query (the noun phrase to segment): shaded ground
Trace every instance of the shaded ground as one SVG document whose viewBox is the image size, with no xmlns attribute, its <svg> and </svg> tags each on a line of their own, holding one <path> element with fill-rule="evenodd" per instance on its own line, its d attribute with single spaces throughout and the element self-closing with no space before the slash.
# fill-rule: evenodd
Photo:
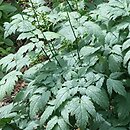
<svg viewBox="0 0 130 130">
<path fill-rule="evenodd" d="M 14 97 L 19 91 L 27 86 L 28 85 L 24 82 L 26 81 L 20 80 L 16 83 L 14 90 L 11 95 L 12 96 L 8 96 L 3 99 L 4 100 L 0 102 L 0 107 L 7 105 L 12 102 Z"/>
</svg>

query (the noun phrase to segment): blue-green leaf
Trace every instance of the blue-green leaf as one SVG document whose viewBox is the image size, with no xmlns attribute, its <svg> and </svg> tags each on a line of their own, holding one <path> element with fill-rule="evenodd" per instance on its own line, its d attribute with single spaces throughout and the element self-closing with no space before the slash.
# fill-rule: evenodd
<svg viewBox="0 0 130 130">
<path fill-rule="evenodd" d="M 113 90 L 117 93 L 121 95 L 126 96 L 126 92 L 125 87 L 124 87 L 122 82 L 118 80 L 115 80 L 110 78 L 108 79 L 107 80 L 107 89 L 109 94 L 111 95 L 112 94 L 112 90 Z"/>
</svg>

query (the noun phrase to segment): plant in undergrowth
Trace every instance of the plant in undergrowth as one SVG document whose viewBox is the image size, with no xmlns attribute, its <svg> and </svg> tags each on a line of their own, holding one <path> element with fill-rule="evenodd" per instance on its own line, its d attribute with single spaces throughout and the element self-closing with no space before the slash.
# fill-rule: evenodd
<svg viewBox="0 0 130 130">
<path fill-rule="evenodd" d="M 52 9 L 46 6 L 46 2 L 39 0 L 30 0 L 28 3 L 28 7 L 20 14 L 13 16 L 10 23 L 6 22 L 5 25 L 5 37 L 17 33 L 17 39 L 20 40 L 28 39 L 28 43 L 20 48 L 17 53 L 8 55 L 0 60 L 0 64 L 7 73 L 0 82 L 0 98 L 1 100 L 6 96 L 10 95 L 13 90 L 16 83 L 19 79 L 24 80 L 28 85 L 23 89 L 13 98 L 13 102 L 6 106 L 0 108 L 0 126 L 3 130 L 8 128 L 12 129 L 31 130 L 74 130 L 78 129 L 83 130 L 130 130 L 130 105 L 129 101 L 130 97 L 129 81 L 130 69 L 130 50 L 129 52 L 130 44 L 129 34 L 130 28 L 129 22 L 130 10 L 130 0 L 110 0 L 106 3 L 102 3 L 94 10 L 86 12 L 84 6 L 87 2 L 84 0 L 80 1 L 76 0 L 70 1 L 67 0 L 62 3 L 57 4 L 55 8 Z M 40 61 L 38 57 L 42 57 Z M 73 8 L 77 8 L 74 11 Z"/>
<path fill-rule="evenodd" d="M 4 29 L 3 24 L 4 26 L 4 22 L 9 21 L 10 17 L 14 15 L 16 13 L 17 9 L 17 8 L 10 3 L 5 2 L 2 0 L 0 0 L 0 58 L 1 58 L 9 54 L 10 54 L 10 53 L 15 51 L 15 48 L 13 47 L 14 45 L 13 40 L 12 42 L 11 38 L 7 37 L 9 38 L 4 38 Z M 2 70 L 0 66 L 0 79 L 4 76 L 4 72 L 3 74 Z"/>
<path fill-rule="evenodd" d="M 0 57 L 6 56 L 8 54 L 14 51 L 14 49 L 12 48 L 14 45 L 13 41 L 9 38 L 4 38 L 4 30 L 3 26 L 4 22 L 9 21 L 10 17 L 15 14 L 15 13 L 17 9 L 17 8 L 12 5 L 9 3 L 5 2 L 2 0 L 0 0 L 0 20 L 1 18 L 0 23 Z"/>
</svg>

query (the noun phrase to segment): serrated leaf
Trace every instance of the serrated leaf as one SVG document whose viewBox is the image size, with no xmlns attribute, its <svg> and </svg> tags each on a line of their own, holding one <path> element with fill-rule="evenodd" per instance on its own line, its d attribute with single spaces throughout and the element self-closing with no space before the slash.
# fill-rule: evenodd
<svg viewBox="0 0 130 130">
<path fill-rule="evenodd" d="M 19 26 L 17 30 L 17 31 L 22 32 L 30 32 L 34 30 L 35 28 L 34 24 L 33 26 L 32 23 L 27 20 L 24 20 L 22 21 L 17 25 Z"/>
<path fill-rule="evenodd" d="M 65 107 L 61 110 L 61 115 L 65 121 L 69 124 L 70 124 L 69 121 L 69 111 L 67 106 Z"/>
<path fill-rule="evenodd" d="M 26 56 L 20 59 L 19 58 L 16 64 L 16 69 L 20 71 L 22 68 L 26 66 L 26 67 L 30 67 L 29 66 L 31 62 L 29 58 L 30 57 L 26 55 Z"/>
<path fill-rule="evenodd" d="M 3 69 L 8 66 L 9 66 L 10 62 L 12 62 L 14 58 L 15 55 L 14 54 L 10 54 L 0 60 L 0 66 L 1 64 Z"/>
<path fill-rule="evenodd" d="M 50 95 L 50 93 L 48 90 L 47 92 L 43 91 L 41 95 L 40 94 L 38 95 L 33 95 L 30 100 L 30 116 L 31 118 L 35 118 L 36 115 L 39 110 L 43 110 L 46 104 L 49 99 Z"/>
<path fill-rule="evenodd" d="M 123 51 L 129 48 L 130 46 L 130 39 L 129 39 L 123 43 L 122 50 Z"/>
<path fill-rule="evenodd" d="M 70 130 L 68 125 L 64 120 L 63 118 L 59 117 L 58 121 L 55 127 L 54 126 L 54 130 Z"/>
<path fill-rule="evenodd" d="M 89 86 L 86 91 L 86 95 L 87 95 L 95 102 L 99 105 L 104 108 L 108 108 L 109 103 L 107 95 L 104 90 L 101 89 L 95 86 Z"/>
<path fill-rule="evenodd" d="M 127 93 L 127 94 L 126 98 L 122 97 L 123 96 L 118 96 L 116 99 L 117 104 L 116 105 L 119 119 L 123 120 L 127 117 L 129 116 L 130 110 L 130 101 L 129 103 L 130 97 L 130 93 Z"/>
<path fill-rule="evenodd" d="M 95 108 L 89 97 L 85 96 L 83 96 L 82 95 L 81 100 L 83 104 L 85 108 L 86 106 L 86 109 L 90 115 L 92 115 L 94 118 L 96 113 Z"/>
<path fill-rule="evenodd" d="M 126 96 L 126 91 L 124 87 L 122 82 L 118 80 L 114 80 L 109 78 L 108 80 L 107 78 L 107 89 L 109 94 L 111 95 L 112 94 L 112 90 L 113 90 L 117 93 L 123 96 Z"/>
<path fill-rule="evenodd" d="M 47 40 L 51 40 L 56 39 L 60 37 L 60 34 L 53 32 L 52 32 L 47 31 L 43 33 L 45 36 Z"/>
<path fill-rule="evenodd" d="M 62 88 L 59 90 L 58 90 L 55 103 L 55 108 L 57 109 L 65 100 L 70 98 L 70 92 L 69 88 L 65 87 L 63 88 Z"/>
<path fill-rule="evenodd" d="M 6 68 L 6 72 L 7 72 L 14 69 L 16 67 L 16 63 L 17 62 L 14 61 L 10 62 L 10 63 Z"/>
<path fill-rule="evenodd" d="M 75 88 L 70 89 L 71 96 L 74 96 L 76 93 L 77 95 L 77 93 L 79 89 L 78 87 L 73 87 Z"/>
<path fill-rule="evenodd" d="M 124 59 L 124 61 L 123 62 L 125 66 L 127 63 L 130 59 L 130 51 L 129 51 L 125 54 Z"/>
<path fill-rule="evenodd" d="M 15 85 L 18 80 L 18 77 L 23 75 L 22 74 L 22 73 L 18 71 L 13 71 L 4 76 L 0 82 L 0 91 L 1 89 L 0 94 L 0 101 L 4 96 L 9 95 L 10 95 L 13 90 Z"/>
<path fill-rule="evenodd" d="M 118 38 L 119 36 L 117 35 L 120 35 L 116 32 L 109 32 L 106 34 L 105 41 L 105 42 L 111 46 L 117 43 L 118 42 Z"/>
<path fill-rule="evenodd" d="M 35 121 L 31 121 L 28 125 L 24 130 L 33 130 L 37 129 L 38 125 Z"/>
<path fill-rule="evenodd" d="M 47 124 L 46 130 L 52 130 L 54 127 L 58 122 L 58 117 L 56 116 L 54 116 Z"/>
<path fill-rule="evenodd" d="M 0 108 L 0 119 L 9 117 L 9 113 L 10 114 L 13 107 L 13 103 L 11 103 L 5 106 L 1 107 Z"/>
<path fill-rule="evenodd" d="M 19 58 L 23 57 L 23 54 L 27 53 L 27 50 L 29 52 L 33 50 L 35 46 L 35 44 L 31 42 L 32 43 L 28 43 L 28 44 L 21 47 L 16 54 L 16 59 L 19 60 Z"/>
<path fill-rule="evenodd" d="M 104 76 L 100 78 L 96 83 L 96 87 L 101 88 L 103 84 L 105 79 Z"/>
<path fill-rule="evenodd" d="M 109 70 L 111 70 L 111 72 L 116 72 L 120 71 L 121 61 L 122 63 L 122 57 L 118 55 L 114 54 L 111 54 L 109 57 Z"/>
<path fill-rule="evenodd" d="M 86 30 L 88 34 L 95 35 L 97 37 L 99 38 L 97 39 L 103 40 L 104 39 L 104 35 L 101 28 L 99 27 L 101 26 L 99 26 L 93 22 L 92 21 L 88 21 L 84 23 L 83 26 L 86 27 Z"/>
<path fill-rule="evenodd" d="M 80 54 L 84 56 L 88 56 L 93 54 L 101 48 L 99 47 L 97 48 L 86 46 L 82 48 L 81 47 Z"/>
<path fill-rule="evenodd" d="M 17 20 L 16 24 L 12 24 L 7 22 L 4 23 L 5 32 L 4 33 L 4 38 L 6 38 L 13 33 L 15 33 L 18 27 L 18 25 L 16 25 L 20 22 L 17 18 Z"/>
<path fill-rule="evenodd" d="M 42 126 L 46 121 L 50 116 L 51 116 L 53 112 L 55 107 L 53 106 L 48 106 L 45 110 L 41 116 L 40 123 Z"/>
<path fill-rule="evenodd" d="M 112 47 L 112 51 L 110 51 L 114 54 L 118 54 L 116 55 L 122 56 L 122 54 L 121 45 L 115 45 Z"/>
<path fill-rule="evenodd" d="M 59 118 L 56 125 L 55 124 L 54 130 L 70 130 L 67 124 L 64 120 L 64 118 L 63 120 L 60 116 Z"/>
<path fill-rule="evenodd" d="M 61 130 L 68 130 L 69 128 L 67 124 L 64 120 L 63 118 L 59 118 L 58 120 L 58 124 Z"/>
<path fill-rule="evenodd" d="M 78 94 L 78 90 L 79 91 L 81 95 L 85 95 L 86 94 L 86 90 L 88 89 L 81 87 L 79 87 L 77 92 Z"/>
<path fill-rule="evenodd" d="M 33 65 L 35 66 L 31 67 L 26 71 L 25 72 L 23 76 L 23 77 L 25 80 L 29 80 L 29 81 L 33 79 L 35 79 L 35 75 L 38 70 L 42 67 L 42 64 L 36 64 L 38 65 Z"/>
<path fill-rule="evenodd" d="M 33 33 L 29 32 L 27 33 L 22 33 L 18 36 L 17 40 L 23 40 L 27 38 L 28 39 L 35 36 Z"/>
<path fill-rule="evenodd" d="M 116 79 L 121 78 L 119 77 L 123 75 L 123 72 L 113 72 L 115 73 L 111 73 L 109 77 L 112 79 Z"/>
<path fill-rule="evenodd" d="M 91 102 L 90 98 L 86 96 L 82 96 L 81 99 L 77 97 L 73 98 L 69 105 L 69 108 L 72 115 L 75 115 L 77 123 L 81 130 L 84 130 L 85 129 L 88 122 L 89 116 L 89 114 L 93 116 L 95 116 L 96 112 L 92 102 Z"/>
<path fill-rule="evenodd" d="M 69 26 L 64 26 L 66 27 L 62 27 L 58 32 L 59 34 L 68 40 L 72 41 L 73 43 L 76 39 L 73 32 L 71 27 Z M 78 32 L 74 29 L 75 30 L 76 38 L 78 36 Z"/>
</svg>

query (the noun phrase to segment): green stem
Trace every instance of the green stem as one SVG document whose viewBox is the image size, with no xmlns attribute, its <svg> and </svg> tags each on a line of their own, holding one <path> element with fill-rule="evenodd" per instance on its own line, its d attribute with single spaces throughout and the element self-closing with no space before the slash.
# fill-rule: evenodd
<svg viewBox="0 0 130 130">
<path fill-rule="evenodd" d="M 52 47 L 54 52 L 55 52 L 56 55 L 57 53 L 52 42 L 51 43 Z"/>
<path fill-rule="evenodd" d="M 66 1 L 69 6 L 72 12 L 73 11 L 74 11 L 73 7 L 71 5 L 68 0 L 66 0 Z"/>
<path fill-rule="evenodd" d="M 38 19 L 37 14 L 35 10 L 35 6 L 33 4 L 32 0 L 30 0 L 34 14 L 35 14 L 38 25 L 40 26 L 39 20 Z"/>
<path fill-rule="evenodd" d="M 55 50 L 52 50 L 50 44 L 48 44 L 50 50 L 55 59 L 60 67 L 62 68 L 62 67 L 56 56 L 54 55 L 56 55 L 53 51 Z"/>
<path fill-rule="evenodd" d="M 81 61 L 80 58 L 79 50 L 78 41 L 76 35 L 76 34 L 72 25 L 69 14 L 67 11 L 67 15 L 69 20 L 70 26 L 72 30 L 74 36 L 76 40 L 77 52 L 79 61 Z"/>
<path fill-rule="evenodd" d="M 42 46 L 42 49 L 49 61 L 51 61 L 51 60 L 44 48 Z M 24 20 L 23 14 L 21 13 L 23 20 Z M 32 30 L 31 33 L 35 35 Z M 37 38 L 37 37 L 36 36 L 36 38 Z"/>
<path fill-rule="evenodd" d="M 52 50 L 50 44 L 48 43 L 49 48 L 52 54 L 60 67 L 62 67 L 60 64 L 60 63 L 57 58 L 56 59 L 55 53 L 52 52 L 55 50 Z M 35 8 L 32 1 L 30 0 L 32 5 L 33 10 L 37 20 L 38 24 L 39 25 L 40 25 L 38 19 L 35 9 Z M 42 33 L 45 40 L 47 41 L 46 37 L 45 37 L 44 33 Z"/>
</svg>

